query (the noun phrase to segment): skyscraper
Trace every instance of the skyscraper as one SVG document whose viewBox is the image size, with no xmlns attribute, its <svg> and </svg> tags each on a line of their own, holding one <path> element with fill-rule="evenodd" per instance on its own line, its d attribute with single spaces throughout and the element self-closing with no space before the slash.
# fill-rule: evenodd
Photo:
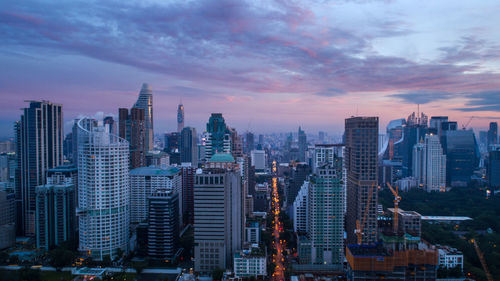
<svg viewBox="0 0 500 281">
<path fill-rule="evenodd" d="M 194 168 L 198 166 L 198 145 L 196 129 L 192 127 L 186 127 L 182 129 L 180 139 L 180 162 L 183 163 L 190 162 Z"/>
<path fill-rule="evenodd" d="M 180 133 L 184 127 L 184 108 L 182 103 L 178 105 L 177 116 L 177 132 Z"/>
<path fill-rule="evenodd" d="M 55 168 L 63 163 L 63 120 L 62 105 L 49 102 L 50 101 L 30 101 L 30 106 L 24 109 L 24 113 L 21 117 L 20 122 L 16 123 L 18 166 L 20 170 L 20 176 L 16 190 L 16 198 L 18 210 L 18 226 L 22 226 L 19 234 L 31 236 L 35 235 L 36 195 L 36 187 L 45 184 L 46 180 L 46 173 L 48 169 Z"/>
<path fill-rule="evenodd" d="M 447 186 L 465 186 L 471 182 L 471 178 L 475 169 L 478 167 L 480 156 L 479 151 L 473 130 L 455 130 L 446 132 L 446 153 L 447 165 L 446 163 L 447 171 Z"/>
<path fill-rule="evenodd" d="M 229 130 L 221 113 L 212 113 L 206 126 L 206 133 L 205 156 L 205 160 L 208 161 L 214 154 L 219 153 L 231 153 L 231 134 Z"/>
<path fill-rule="evenodd" d="M 307 148 L 307 137 L 304 131 L 299 126 L 298 133 L 298 141 L 299 155 L 299 159 L 297 159 L 301 162 L 305 162 L 305 156 Z"/>
<path fill-rule="evenodd" d="M 365 210 L 367 211 L 365 223 L 361 225 L 363 226 L 362 244 L 371 244 L 377 241 L 377 210 L 378 195 L 376 187 L 378 174 L 377 170 L 378 150 L 378 117 L 353 117 L 345 120 L 345 164 L 347 172 L 347 204 L 346 221 L 347 243 L 352 244 L 356 243 L 355 228 L 356 230 L 356 221 L 362 223 L 365 216 Z M 368 198 L 371 193 L 371 198 L 368 206 Z"/>
<path fill-rule="evenodd" d="M 232 263 L 232 258 L 236 251 L 241 250 L 244 233 L 244 201 L 241 177 L 238 171 L 216 168 L 207 168 L 196 174 L 194 189 L 194 211 L 195 271 L 203 273 L 210 273 L 217 268 L 228 268 Z"/>
<path fill-rule="evenodd" d="M 245 153 L 249 154 L 255 147 L 254 140 L 254 134 L 251 132 L 247 132 L 245 135 L 246 144 L 245 147 Z"/>
<path fill-rule="evenodd" d="M 446 156 L 443 152 L 439 139 L 439 136 L 434 134 L 427 134 L 423 140 L 414 146 L 413 157 L 413 175 L 417 180 L 418 185 L 429 192 L 434 191 L 445 191 L 446 185 Z"/>
<path fill-rule="evenodd" d="M 491 146 L 498 143 L 498 123 L 496 122 L 490 122 L 487 136 L 487 140 L 488 150 L 490 150 L 490 146 Z"/>
<path fill-rule="evenodd" d="M 434 133 L 438 135 L 440 138 L 443 134 L 443 125 L 441 124 L 449 122 L 448 121 L 448 116 L 432 116 L 430 120 L 429 127 L 429 128 L 434 130 Z"/>
<path fill-rule="evenodd" d="M 129 143 L 125 140 L 109 133 L 109 129 L 102 125 L 102 121 L 95 127 L 86 130 L 84 126 L 86 117 L 77 123 L 79 131 L 78 154 L 79 165 L 78 176 L 78 191 L 79 241 L 79 251 L 98 260 L 102 260 L 106 255 L 112 259 L 117 256 L 120 248 L 123 252 L 128 252 L 129 234 L 130 212 L 129 206 L 130 202 L 129 177 Z"/>
<path fill-rule="evenodd" d="M 142 86 L 138 99 L 132 108 L 139 108 L 144 110 L 145 130 L 145 136 L 146 134 L 145 140 L 146 152 L 153 150 L 154 146 L 153 122 L 153 98 L 151 86 L 145 83 Z"/>
<path fill-rule="evenodd" d="M 160 259 L 166 262 L 172 262 L 179 246 L 178 242 L 179 232 L 179 194 L 170 189 L 159 189 L 148 196 L 148 235 L 147 250 L 148 256 L 154 259 Z"/>
<path fill-rule="evenodd" d="M 147 145 L 146 140 L 147 135 L 146 124 L 144 117 L 144 109 L 140 108 L 132 108 L 129 115 L 129 110 L 125 108 L 119 108 L 119 137 L 128 141 L 130 148 L 130 169 L 133 169 L 145 166 L 146 162 Z M 112 129 L 108 132 L 111 133 Z"/>
</svg>

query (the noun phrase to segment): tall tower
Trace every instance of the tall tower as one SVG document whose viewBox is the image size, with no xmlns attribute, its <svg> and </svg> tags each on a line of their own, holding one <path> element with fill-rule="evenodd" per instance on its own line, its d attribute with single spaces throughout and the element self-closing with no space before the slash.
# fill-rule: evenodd
<svg viewBox="0 0 500 281">
<path fill-rule="evenodd" d="M 227 126 L 223 117 L 221 113 L 212 113 L 206 126 L 207 135 L 205 153 L 205 160 L 209 160 L 214 154 L 219 153 L 231 153 L 231 133 Z"/>
<path fill-rule="evenodd" d="M 377 240 L 377 204 L 378 200 L 377 185 L 377 181 L 378 131 L 378 117 L 353 117 L 345 120 L 345 164 L 347 171 L 347 205 L 346 220 L 347 242 L 349 244 L 357 243 L 355 233 L 357 219 L 362 223 L 365 216 L 366 218 L 365 223 L 362 225 L 363 229 L 362 244 L 374 244 Z M 371 198 L 368 206 L 368 197 L 371 193 Z M 366 217 L 365 210 L 367 211 Z"/>
<path fill-rule="evenodd" d="M 191 127 L 186 127 L 182 129 L 180 139 L 180 162 L 183 163 L 190 162 L 194 168 L 198 166 L 198 149 L 196 129 Z"/>
<path fill-rule="evenodd" d="M 146 137 L 145 141 L 146 145 L 146 152 L 153 150 L 154 146 L 153 123 L 153 98 L 151 86 L 145 83 L 142 86 L 138 99 L 132 108 L 140 108 L 144 110 L 144 114 Z"/>
<path fill-rule="evenodd" d="M 130 200 L 129 179 L 129 145 L 127 141 L 114 135 L 109 134 L 109 129 L 99 121 L 98 126 L 88 129 L 84 126 L 86 117 L 77 123 L 79 131 L 78 154 L 78 199 L 79 203 L 77 213 L 79 217 L 79 251 L 100 261 L 107 255 L 112 259 L 117 256 L 118 249 L 128 252 L 130 213 L 129 204 Z"/>
<path fill-rule="evenodd" d="M 62 105 L 49 102 L 50 101 L 30 101 L 30 106 L 24 109 L 24 113 L 21 117 L 20 122 L 16 123 L 17 150 L 18 164 L 20 174 L 16 188 L 16 197 L 18 212 L 18 233 L 22 235 L 35 236 L 36 196 L 36 187 L 46 183 L 46 178 L 47 170 L 58 166 L 63 163 L 63 120 Z"/>
<path fill-rule="evenodd" d="M 498 143 L 498 123 L 496 122 L 490 122 L 489 127 L 489 129 L 487 135 L 487 139 L 488 151 L 490 151 L 490 146 L 491 146 Z"/>
<path fill-rule="evenodd" d="M 177 132 L 179 132 L 180 133 L 184 127 L 184 108 L 182 103 L 178 105 L 177 116 Z"/>
<path fill-rule="evenodd" d="M 305 156 L 307 148 L 307 138 L 305 132 L 299 126 L 298 133 L 298 141 L 299 155 L 299 159 L 297 159 L 301 162 L 305 162 Z"/>
<path fill-rule="evenodd" d="M 119 137 L 128 141 L 130 145 L 130 168 L 133 169 L 145 166 L 146 164 L 147 142 L 146 140 L 147 136 L 146 123 L 144 117 L 144 109 L 140 108 L 133 108 L 129 111 L 127 108 L 119 108 Z"/>
</svg>

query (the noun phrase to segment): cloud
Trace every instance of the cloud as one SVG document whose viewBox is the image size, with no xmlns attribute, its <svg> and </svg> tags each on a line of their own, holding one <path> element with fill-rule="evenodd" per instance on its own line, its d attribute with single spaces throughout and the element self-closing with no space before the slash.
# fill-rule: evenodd
<svg viewBox="0 0 500 281">
<path fill-rule="evenodd" d="M 315 95 L 320 96 L 329 97 L 333 97 L 343 95 L 347 93 L 344 90 L 335 88 L 328 88 L 324 90 L 319 92 L 314 93 Z"/>
<path fill-rule="evenodd" d="M 456 110 L 467 112 L 484 111 L 493 111 L 500 112 L 500 89 L 495 91 L 488 91 L 473 93 L 466 94 L 466 96 L 469 100 L 465 105 L 465 107 L 461 108 L 456 108 Z"/>
<path fill-rule="evenodd" d="M 402 93 L 389 95 L 389 97 L 394 97 L 399 99 L 406 103 L 415 104 L 425 104 L 452 98 L 459 96 L 459 94 L 457 94 L 446 92 L 433 91 L 421 90 L 416 90 L 418 91 L 413 91 Z"/>
</svg>

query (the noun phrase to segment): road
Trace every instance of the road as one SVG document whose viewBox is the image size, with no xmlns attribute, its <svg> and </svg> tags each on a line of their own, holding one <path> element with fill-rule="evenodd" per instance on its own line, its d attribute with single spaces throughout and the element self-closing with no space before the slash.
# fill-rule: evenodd
<svg viewBox="0 0 500 281">
<path fill-rule="evenodd" d="M 278 180 L 276 174 L 276 166 L 277 164 L 275 160 L 273 163 L 273 173 L 274 175 L 272 179 L 272 211 L 274 215 L 273 226 L 273 239 L 274 237 L 273 246 L 276 250 L 276 254 L 273 254 L 273 263 L 276 265 L 275 270 L 272 276 L 274 281 L 285 281 L 284 270 L 284 258 L 283 251 L 286 247 L 285 246 L 285 241 L 280 239 L 280 235 L 283 231 L 283 226 L 279 219 L 280 211 L 281 213 L 278 191 Z"/>
</svg>

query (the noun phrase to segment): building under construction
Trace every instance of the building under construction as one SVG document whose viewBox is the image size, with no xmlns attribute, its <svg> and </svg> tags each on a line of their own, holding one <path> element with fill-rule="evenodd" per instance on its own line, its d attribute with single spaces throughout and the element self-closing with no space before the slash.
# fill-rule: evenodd
<svg viewBox="0 0 500 281">
<path fill-rule="evenodd" d="M 410 280 L 414 281 L 421 280 L 435 280 L 438 266 L 438 250 L 433 246 L 420 239 L 420 214 L 410 211 L 406 211 L 399 209 L 388 209 L 390 216 L 379 217 L 378 222 L 379 233 L 378 238 L 378 243 L 374 245 L 351 245 L 346 248 L 346 258 L 348 263 L 347 280 Z"/>
</svg>

